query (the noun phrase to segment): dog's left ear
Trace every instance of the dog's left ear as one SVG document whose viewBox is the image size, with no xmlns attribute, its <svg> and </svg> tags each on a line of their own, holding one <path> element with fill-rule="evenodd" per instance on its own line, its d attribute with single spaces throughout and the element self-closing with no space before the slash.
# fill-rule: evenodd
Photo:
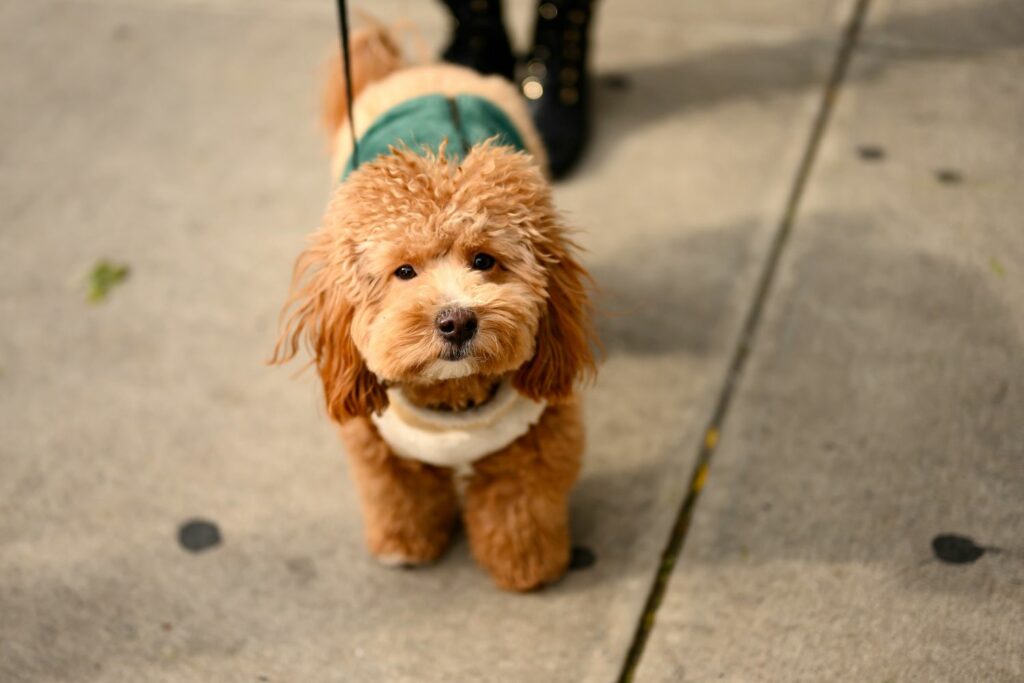
<svg viewBox="0 0 1024 683">
<path fill-rule="evenodd" d="M 591 304 L 587 292 L 590 276 L 570 252 L 571 243 L 559 236 L 557 248 L 549 256 L 546 310 L 539 322 L 534 357 L 516 372 L 512 383 L 521 393 L 535 400 L 559 401 L 569 397 L 577 383 L 590 378 L 597 372 L 593 347 L 598 343 L 591 324 Z"/>
</svg>

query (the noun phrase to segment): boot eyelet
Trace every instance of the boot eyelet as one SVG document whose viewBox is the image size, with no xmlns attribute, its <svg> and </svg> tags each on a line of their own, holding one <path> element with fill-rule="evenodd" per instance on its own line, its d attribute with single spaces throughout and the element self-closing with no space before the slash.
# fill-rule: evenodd
<svg viewBox="0 0 1024 683">
<path fill-rule="evenodd" d="M 562 103 L 568 106 L 576 104 L 579 100 L 579 93 L 576 88 L 567 87 L 560 89 L 560 99 Z"/>
<path fill-rule="evenodd" d="M 557 6 L 549 2 L 541 4 L 538 8 L 538 12 L 541 17 L 546 20 L 552 20 L 557 16 L 558 12 Z"/>
<path fill-rule="evenodd" d="M 529 100 L 538 100 L 543 96 L 544 88 L 541 82 L 535 78 L 529 77 L 523 81 L 522 88 L 523 93 Z"/>
</svg>

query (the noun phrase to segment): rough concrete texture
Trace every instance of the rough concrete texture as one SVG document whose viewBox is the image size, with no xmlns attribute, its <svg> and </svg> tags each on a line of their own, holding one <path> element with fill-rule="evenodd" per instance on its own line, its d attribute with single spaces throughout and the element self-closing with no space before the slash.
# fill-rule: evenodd
<svg viewBox="0 0 1024 683">
<path fill-rule="evenodd" d="M 366 557 L 346 463 L 311 376 L 265 367 L 293 260 L 327 200 L 327 162 L 316 122 L 320 68 L 335 32 L 328 0 L 40 0 L 0 4 L 0 137 L 0 661 L 0 681 L 610 681 L 618 675 L 650 586 L 807 140 L 850 1 L 611 2 L 600 6 L 596 40 L 596 138 L 584 165 L 556 194 L 589 251 L 585 259 L 603 289 L 601 331 L 609 353 L 599 381 L 586 395 L 590 449 L 571 512 L 575 543 L 593 550 L 597 564 L 536 595 L 509 595 L 494 589 L 461 542 L 435 567 L 411 572 L 384 570 Z M 1010 639 L 1021 630 L 1020 537 L 1020 421 L 1022 248 L 1013 179 L 1020 177 L 1020 16 L 1012 4 L 918 2 L 895 11 L 879 8 L 814 178 L 692 534 L 640 672 L 643 679 L 803 679 L 892 680 L 1008 677 L 1021 668 Z M 414 19 L 432 52 L 444 41 L 444 17 L 437 2 L 373 2 L 378 17 Z M 932 562 L 928 541 L 945 530 L 1003 549 L 959 568 Z M 103 258 L 128 264 L 131 274 L 98 306 L 86 303 L 81 276 Z M 222 542 L 197 554 L 178 545 L 178 527 L 194 517 L 216 522 Z M 530 27 L 530 2 L 510 7 L 521 45 Z M 862 142 L 886 147 L 886 160 L 870 165 L 855 155 Z M 936 181 L 939 169 L 959 171 L 962 183 Z"/>
<path fill-rule="evenodd" d="M 1018 2 L 872 2 L 870 18 L 827 134 L 705 488 L 636 680 L 646 681 L 1005 681 L 1024 681 L 1024 232 L 1020 178 L 1024 175 L 1024 12 Z M 942 562 L 932 549 L 933 538 L 944 533 L 966 536 L 989 552 L 961 565 Z"/>
<path fill-rule="evenodd" d="M 363 551 L 358 511 L 340 446 L 322 411 L 313 377 L 264 367 L 294 256 L 319 218 L 328 190 L 326 160 L 315 119 L 320 67 L 335 32 L 330 2 L 40 2 L 0 7 L 0 49 L 8 69 L 0 70 L 3 130 L 0 375 L 0 681 L 612 680 L 622 662 L 690 468 L 694 442 L 710 409 L 771 231 L 788 189 L 834 47 L 843 3 L 825 3 L 811 13 L 738 1 L 714 16 L 693 3 L 609 3 L 598 20 L 597 71 L 624 77 L 626 88 L 599 87 L 596 143 L 578 177 L 558 189 L 558 201 L 585 234 L 588 264 L 605 290 L 602 330 L 609 353 L 600 381 L 587 395 L 590 451 L 571 511 L 575 542 L 594 551 L 598 563 L 538 595 L 499 593 L 458 544 L 438 566 L 415 572 L 393 572 L 375 565 Z M 101 257 L 128 263 L 132 274 L 98 306 L 71 285 Z M 374 4 L 375 14 L 391 19 L 412 14 L 433 47 L 443 41 L 443 15 L 433 2 Z M 223 543 L 194 555 L 177 545 L 177 526 L 197 516 L 217 523 Z M 530 8 L 521 2 L 514 11 L 524 25 Z"/>
</svg>

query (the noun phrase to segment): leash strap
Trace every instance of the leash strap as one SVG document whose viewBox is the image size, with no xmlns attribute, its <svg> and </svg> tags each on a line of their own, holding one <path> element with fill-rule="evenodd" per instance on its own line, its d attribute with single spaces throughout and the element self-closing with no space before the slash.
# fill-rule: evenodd
<svg viewBox="0 0 1024 683">
<path fill-rule="evenodd" d="M 337 0 L 337 5 L 341 43 L 341 53 L 343 70 L 345 82 L 345 94 L 348 112 L 348 120 L 352 142 L 352 158 L 357 168 L 359 164 L 358 145 L 354 122 L 353 100 L 349 40 L 349 30 L 346 6 L 346 0 Z"/>
</svg>

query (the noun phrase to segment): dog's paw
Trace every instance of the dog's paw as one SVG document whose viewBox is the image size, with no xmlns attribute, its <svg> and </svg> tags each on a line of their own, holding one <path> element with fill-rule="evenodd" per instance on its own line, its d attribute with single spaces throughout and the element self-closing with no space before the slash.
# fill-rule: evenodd
<svg viewBox="0 0 1024 683">
<path fill-rule="evenodd" d="M 425 529 L 408 528 L 401 530 L 391 529 L 386 532 L 371 533 L 368 537 L 368 544 L 371 555 L 383 566 L 395 568 L 412 568 L 432 563 L 439 559 L 448 547 L 451 536 L 450 532 L 442 533 L 439 529 L 427 534 Z"/>
<path fill-rule="evenodd" d="M 487 570 L 495 584 L 501 589 L 518 592 L 531 591 L 556 582 L 565 574 L 569 567 L 570 553 L 568 533 L 560 527 L 543 529 L 524 523 L 522 527 L 500 528 L 489 528 L 490 533 L 481 533 L 479 526 L 470 526 L 470 543 L 473 554 L 478 563 Z"/>
<path fill-rule="evenodd" d="M 501 589 L 517 592 L 528 592 L 554 583 L 564 576 L 568 567 L 568 558 L 560 552 L 551 553 L 543 551 L 539 553 L 524 553 L 520 555 L 511 555 L 500 558 L 493 558 L 485 565 L 496 585 Z"/>
<path fill-rule="evenodd" d="M 429 564 L 432 560 L 418 560 L 399 553 L 382 553 L 374 556 L 374 559 L 382 566 L 393 569 L 410 569 Z"/>
</svg>

